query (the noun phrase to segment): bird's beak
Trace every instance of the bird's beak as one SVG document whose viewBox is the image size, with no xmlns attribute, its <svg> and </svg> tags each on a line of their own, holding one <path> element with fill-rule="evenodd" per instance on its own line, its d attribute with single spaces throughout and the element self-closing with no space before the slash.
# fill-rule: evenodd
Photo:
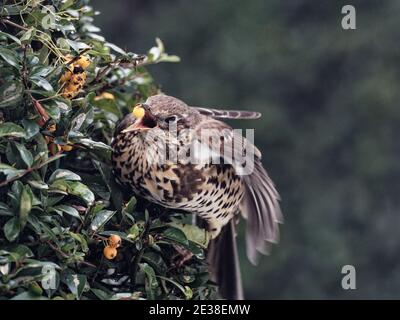
<svg viewBox="0 0 400 320">
<path fill-rule="evenodd" d="M 132 114 L 136 119 L 134 123 L 122 131 L 122 133 L 125 133 L 133 131 L 146 131 L 153 128 L 158 127 L 157 122 L 155 118 L 151 113 L 149 109 L 146 105 L 142 104 L 139 104 L 134 107 Z"/>
</svg>

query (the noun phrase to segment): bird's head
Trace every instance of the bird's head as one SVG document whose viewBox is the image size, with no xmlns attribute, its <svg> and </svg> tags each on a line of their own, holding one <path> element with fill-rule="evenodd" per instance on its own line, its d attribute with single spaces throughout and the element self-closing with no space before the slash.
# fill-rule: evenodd
<svg viewBox="0 0 400 320">
<path fill-rule="evenodd" d="M 144 132 L 160 130 L 168 131 L 169 129 L 175 130 L 179 133 L 181 130 L 189 128 L 198 121 L 201 116 L 199 112 L 189 107 L 182 101 L 173 97 L 161 94 L 147 98 L 147 102 L 136 105 L 133 111 L 121 124 L 123 126 L 119 131 L 123 133 L 134 132 Z"/>
</svg>

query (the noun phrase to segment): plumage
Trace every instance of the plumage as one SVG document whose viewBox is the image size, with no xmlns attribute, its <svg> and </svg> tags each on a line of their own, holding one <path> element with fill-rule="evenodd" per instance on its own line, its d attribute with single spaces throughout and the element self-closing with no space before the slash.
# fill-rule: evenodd
<svg viewBox="0 0 400 320">
<path fill-rule="evenodd" d="M 142 118 L 137 119 L 131 114 L 127 115 L 117 128 L 113 145 L 113 164 L 115 173 L 119 180 L 130 187 L 134 193 L 168 208 L 180 209 L 197 215 L 206 221 L 213 240 L 210 245 L 208 259 L 215 281 L 219 284 L 221 292 L 226 298 L 237 299 L 243 298 L 235 238 L 235 224 L 239 211 L 247 220 L 246 247 L 249 260 L 256 264 L 258 253 L 267 254 L 269 243 L 276 243 L 279 238 L 278 223 L 282 223 L 282 216 L 279 205 L 279 194 L 261 163 L 261 153 L 253 144 L 226 124 L 218 120 L 226 118 L 247 119 L 256 119 L 260 114 L 247 111 L 226 111 L 188 106 L 180 100 L 166 95 L 156 95 L 151 97 L 141 106 L 145 111 Z M 234 278 L 236 283 L 232 284 Z"/>
</svg>

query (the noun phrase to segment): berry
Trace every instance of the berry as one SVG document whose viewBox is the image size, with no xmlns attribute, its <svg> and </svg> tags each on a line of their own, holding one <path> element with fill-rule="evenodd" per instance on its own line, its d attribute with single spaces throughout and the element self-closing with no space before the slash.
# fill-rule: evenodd
<svg viewBox="0 0 400 320">
<path fill-rule="evenodd" d="M 117 235 L 113 234 L 109 237 L 108 241 L 109 245 L 110 246 L 114 248 L 116 248 L 120 247 L 121 243 L 121 237 Z"/>
<path fill-rule="evenodd" d="M 116 248 L 110 246 L 106 246 L 103 251 L 103 253 L 106 259 L 112 260 L 113 259 L 117 256 L 117 252 L 118 253 Z"/>
<path fill-rule="evenodd" d="M 140 119 L 144 117 L 145 113 L 145 112 L 144 108 L 138 105 L 134 107 L 133 112 L 132 112 L 135 117 L 136 118 Z"/>
<path fill-rule="evenodd" d="M 73 146 L 71 145 L 62 145 L 61 147 L 63 151 L 68 152 L 72 150 L 73 148 Z"/>
<path fill-rule="evenodd" d="M 81 56 L 74 62 L 77 64 L 84 69 L 85 69 L 89 66 L 91 62 L 89 58 L 90 57 L 85 56 Z"/>
</svg>

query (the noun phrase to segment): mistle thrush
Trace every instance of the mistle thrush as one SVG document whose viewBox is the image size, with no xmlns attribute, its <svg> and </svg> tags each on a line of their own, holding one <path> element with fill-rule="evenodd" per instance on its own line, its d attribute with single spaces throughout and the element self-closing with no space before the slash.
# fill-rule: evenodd
<svg viewBox="0 0 400 320">
<path fill-rule="evenodd" d="M 242 299 L 242 291 L 235 238 L 235 221 L 239 211 L 247 220 L 246 244 L 248 259 L 256 264 L 258 253 L 267 253 L 268 243 L 277 243 L 279 236 L 278 223 L 283 222 L 279 204 L 279 196 L 271 180 L 262 165 L 260 151 L 247 139 L 218 119 L 254 119 L 260 117 L 258 113 L 246 111 L 226 111 L 206 108 L 190 107 L 182 101 L 170 96 L 160 94 L 148 98 L 146 102 L 137 106 L 137 112 L 127 115 L 117 127 L 113 144 L 113 165 L 115 173 L 119 180 L 130 187 L 135 194 L 168 208 L 178 209 L 196 214 L 206 221 L 212 238 L 208 252 L 211 273 L 219 286 L 221 294 L 228 299 Z"/>
</svg>

